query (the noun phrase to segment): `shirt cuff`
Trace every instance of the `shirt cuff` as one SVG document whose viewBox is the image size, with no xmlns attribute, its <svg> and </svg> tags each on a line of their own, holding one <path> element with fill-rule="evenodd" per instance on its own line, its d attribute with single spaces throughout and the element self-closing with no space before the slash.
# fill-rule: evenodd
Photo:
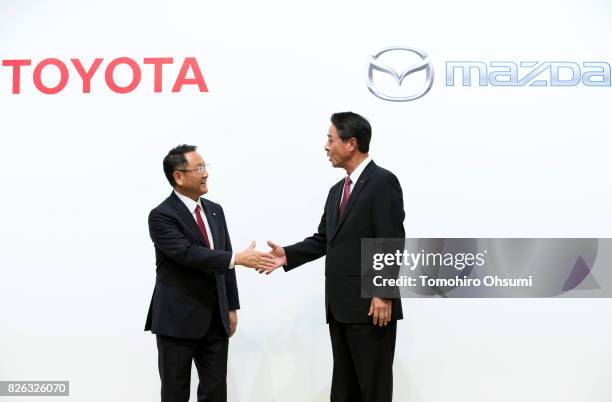
<svg viewBox="0 0 612 402">
<path fill-rule="evenodd" d="M 230 261 L 229 268 L 230 269 L 234 269 L 235 265 L 235 259 L 236 253 L 232 253 L 232 257 Z"/>
</svg>

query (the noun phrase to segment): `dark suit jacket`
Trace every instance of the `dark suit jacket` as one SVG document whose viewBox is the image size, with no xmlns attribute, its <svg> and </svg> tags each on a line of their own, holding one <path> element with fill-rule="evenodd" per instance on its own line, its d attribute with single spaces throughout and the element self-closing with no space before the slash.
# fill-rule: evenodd
<svg viewBox="0 0 612 402">
<path fill-rule="evenodd" d="M 157 334 L 181 338 L 200 338 L 205 334 L 209 326 L 214 309 L 218 308 L 226 331 L 229 335 L 229 310 L 239 309 L 239 302 L 235 271 L 229 268 L 232 255 L 232 248 L 223 210 L 220 205 L 202 198 L 201 202 L 209 225 L 214 244 L 213 250 L 205 246 L 203 238 L 195 220 L 186 206 L 173 191 L 168 198 L 150 212 L 148 221 L 150 235 L 155 247 L 156 259 L 156 282 L 146 322 L 145 329 Z"/>
<path fill-rule="evenodd" d="M 336 321 L 344 323 L 368 323 L 373 319 L 368 316 L 371 298 L 361 298 L 361 238 L 405 238 L 405 232 L 403 226 L 404 216 L 402 189 L 398 180 L 394 174 L 378 166 L 372 160 L 362 172 L 352 191 L 342 220 L 338 222 L 339 207 L 343 189 L 344 178 L 330 189 L 317 233 L 296 244 L 284 248 L 287 256 L 286 272 L 326 254 L 325 268 L 326 286 L 326 314 L 328 323 L 331 313 Z M 403 318 L 400 298 L 392 301 L 392 321 Z"/>
</svg>

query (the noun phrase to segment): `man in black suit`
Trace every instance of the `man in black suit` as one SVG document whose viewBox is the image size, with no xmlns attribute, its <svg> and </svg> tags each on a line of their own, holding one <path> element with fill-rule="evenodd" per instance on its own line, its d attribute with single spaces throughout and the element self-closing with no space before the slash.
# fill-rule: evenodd
<svg viewBox="0 0 612 402">
<path fill-rule="evenodd" d="M 333 186 L 329 192 L 320 224 L 316 233 L 300 242 L 283 248 L 269 241 L 277 268 L 282 265 L 287 271 L 326 255 L 325 267 L 326 287 L 326 313 L 331 339 L 334 362 L 331 393 L 331 402 L 392 402 L 392 372 L 396 335 L 396 321 L 402 318 L 401 302 L 398 298 L 390 299 L 376 296 L 376 289 L 372 298 L 361 298 L 361 238 L 405 238 L 403 225 L 404 217 L 402 190 L 399 182 L 394 174 L 376 165 L 368 155 L 371 136 L 371 126 L 363 117 L 351 112 L 332 114 L 325 150 L 333 167 L 346 169 L 347 176 Z M 259 273 L 272 271 L 259 269 Z"/>
<path fill-rule="evenodd" d="M 150 234 L 154 244 L 156 257 L 156 282 L 146 322 L 145 329 L 157 335 L 158 363 L 161 382 L 161 402 L 184 402 L 189 401 L 191 365 L 194 360 L 199 378 L 198 401 L 226 402 L 226 383 L 228 340 L 236 330 L 239 299 L 234 267 L 238 265 L 261 269 L 268 267 L 272 259 L 268 254 L 256 251 L 254 242 L 242 252 L 233 253 L 223 210 L 220 205 L 200 197 L 208 191 L 207 182 L 208 177 L 207 166 L 194 145 L 180 145 L 170 151 L 163 161 L 164 173 L 174 190 L 168 198 L 150 212 L 148 221 Z"/>
</svg>

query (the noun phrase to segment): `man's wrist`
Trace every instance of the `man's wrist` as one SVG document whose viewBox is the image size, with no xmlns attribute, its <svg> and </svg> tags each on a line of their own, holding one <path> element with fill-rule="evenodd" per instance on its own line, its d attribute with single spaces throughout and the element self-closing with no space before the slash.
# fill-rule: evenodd
<svg viewBox="0 0 612 402">
<path fill-rule="evenodd" d="M 243 260 L 243 257 L 241 252 L 235 254 L 234 265 L 244 265 L 242 264 Z"/>
</svg>

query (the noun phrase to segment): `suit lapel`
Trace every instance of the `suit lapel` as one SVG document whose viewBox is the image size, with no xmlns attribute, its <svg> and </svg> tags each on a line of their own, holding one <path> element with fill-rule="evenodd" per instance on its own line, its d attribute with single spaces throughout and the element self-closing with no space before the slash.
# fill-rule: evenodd
<svg viewBox="0 0 612 402">
<path fill-rule="evenodd" d="M 365 168 L 361 174 L 351 193 L 346 207 L 343 216 L 337 224 L 336 229 L 332 237 L 332 241 L 343 225 L 349 215 L 351 210 L 358 198 L 362 190 L 368 182 L 370 175 L 371 170 L 375 165 L 372 160 Z M 337 206 L 339 207 L 340 199 L 338 198 Z M 339 193 L 342 194 L 342 189 Z"/>
<path fill-rule="evenodd" d="M 330 199 L 331 204 L 329 209 L 328 207 L 329 215 L 328 213 L 330 225 L 331 230 L 330 231 L 331 237 L 333 237 L 335 233 L 338 226 L 338 222 L 339 206 L 342 193 L 342 186 L 343 180 L 336 184 L 336 188 Z"/>
<path fill-rule="evenodd" d="M 201 233 L 197 224 L 192 214 L 185 205 L 178 197 L 174 192 L 171 195 L 171 197 L 174 201 L 175 205 L 178 215 L 179 219 L 190 229 L 193 237 L 199 240 L 200 244 L 204 246 L 204 242 Z"/>
<path fill-rule="evenodd" d="M 213 248 L 221 248 L 220 238 L 221 239 L 219 230 L 221 229 L 216 212 L 212 211 L 212 209 L 208 201 L 201 197 L 201 203 L 204 209 L 205 214 L 210 228 L 209 227 L 213 240 Z"/>
</svg>

